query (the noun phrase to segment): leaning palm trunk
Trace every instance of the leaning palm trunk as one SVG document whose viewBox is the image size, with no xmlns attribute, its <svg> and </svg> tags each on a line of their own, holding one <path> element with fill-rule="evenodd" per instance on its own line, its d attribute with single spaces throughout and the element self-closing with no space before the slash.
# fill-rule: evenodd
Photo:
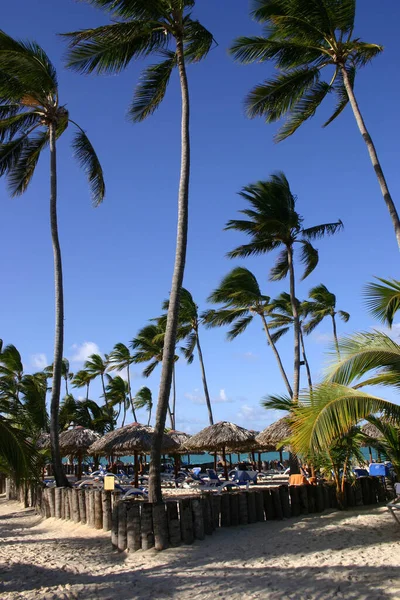
<svg viewBox="0 0 400 600">
<path fill-rule="evenodd" d="M 295 280 L 293 260 L 293 251 L 292 247 L 287 247 L 290 282 L 290 297 L 293 314 L 294 334 L 294 368 L 293 391 L 293 401 L 298 402 L 300 382 L 300 324 L 295 289 Z"/>
<path fill-rule="evenodd" d="M 133 416 L 135 422 L 137 422 L 137 419 L 135 411 L 134 404 L 131 391 L 130 374 L 129 363 L 127 366 L 127 379 L 129 392 L 129 396 L 131 408 Z"/>
<path fill-rule="evenodd" d="M 263 322 L 263 325 L 267 338 L 269 344 L 276 358 L 280 371 L 288 392 L 290 397 L 293 397 L 293 392 L 286 373 L 279 353 L 273 340 L 272 340 L 268 325 L 266 320 L 264 314 L 260 314 Z"/>
<path fill-rule="evenodd" d="M 311 372 L 307 357 L 305 348 L 303 332 L 301 326 L 300 327 L 300 341 L 302 353 L 304 364 L 306 368 L 308 383 L 310 391 L 311 393 L 312 391 L 312 381 Z"/>
<path fill-rule="evenodd" d="M 335 316 L 333 314 L 332 316 L 332 322 L 334 339 L 336 350 L 338 357 L 339 362 L 341 358 L 339 346 L 337 332 Z"/>
<path fill-rule="evenodd" d="M 353 88 L 346 69 L 342 66 L 341 70 L 346 91 L 359 129 L 367 147 L 373 167 L 375 171 L 385 203 L 392 221 L 398 245 L 400 249 L 400 219 L 388 188 L 386 180 L 378 157 L 377 152 L 371 137 L 367 129 L 354 94 Z"/>
<path fill-rule="evenodd" d="M 196 333 L 196 342 L 198 353 L 201 371 L 203 386 L 205 397 L 208 413 L 210 426 L 214 424 L 211 404 L 206 377 L 205 369 L 204 364 L 202 352 L 199 339 L 198 333 Z"/>
<path fill-rule="evenodd" d="M 188 210 L 190 166 L 189 103 L 189 92 L 184 57 L 182 37 L 177 42 L 176 52 L 181 86 L 182 100 L 182 129 L 181 170 L 178 201 L 178 220 L 175 262 L 169 304 L 165 336 L 159 395 L 156 416 L 155 430 L 151 454 L 151 461 L 149 477 L 149 501 L 155 503 L 162 503 L 162 498 L 160 468 L 162 444 L 171 385 L 175 356 L 176 333 L 178 324 L 180 292 L 183 280 L 186 256 L 188 221 Z"/>
<path fill-rule="evenodd" d="M 56 138 L 55 123 L 51 122 L 49 126 L 50 160 L 50 215 L 51 231 L 54 261 L 55 295 L 55 337 L 51 402 L 50 430 L 51 450 L 54 473 L 57 486 L 69 486 L 68 481 L 63 471 L 59 445 L 59 408 L 61 385 L 64 331 L 64 310 L 63 287 L 62 265 L 60 245 L 58 235 L 57 212 L 57 173 L 56 150 Z"/>
</svg>

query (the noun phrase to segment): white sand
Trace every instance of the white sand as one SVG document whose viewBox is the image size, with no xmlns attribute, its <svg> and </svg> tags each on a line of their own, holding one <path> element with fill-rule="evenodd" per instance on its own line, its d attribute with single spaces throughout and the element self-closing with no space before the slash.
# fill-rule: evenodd
<svg viewBox="0 0 400 600">
<path fill-rule="evenodd" d="M 28 509 L 24 511 L 18 504 L 0 500 L 0 600 L 33 599 L 91 599 L 143 600 L 171 598 L 180 600 L 213 599 L 247 600 L 258 598 L 262 600 L 377 600 L 400 599 L 400 529 L 385 508 L 366 508 L 345 512 L 327 512 L 323 515 L 280 522 L 270 522 L 220 530 L 204 541 L 158 553 L 154 550 L 126 555 L 111 550 L 109 534 L 92 530 L 87 527 L 53 519 L 43 520 Z"/>
</svg>

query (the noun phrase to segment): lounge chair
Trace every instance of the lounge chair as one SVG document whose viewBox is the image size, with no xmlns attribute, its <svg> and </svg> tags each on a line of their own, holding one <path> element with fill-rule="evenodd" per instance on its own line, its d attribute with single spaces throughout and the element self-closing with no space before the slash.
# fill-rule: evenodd
<svg viewBox="0 0 400 600">
<path fill-rule="evenodd" d="M 389 511 L 392 515 L 396 522 L 400 525 L 400 483 L 395 483 L 396 498 L 392 501 L 386 505 Z"/>
</svg>

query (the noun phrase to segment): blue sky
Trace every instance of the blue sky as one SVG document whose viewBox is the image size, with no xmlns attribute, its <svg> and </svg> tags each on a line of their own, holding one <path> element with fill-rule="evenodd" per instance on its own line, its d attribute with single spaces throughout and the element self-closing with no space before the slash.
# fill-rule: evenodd
<svg viewBox="0 0 400 600">
<path fill-rule="evenodd" d="M 222 229 L 244 204 L 236 193 L 246 184 L 268 177 L 275 170 L 285 171 L 307 226 L 343 219 L 345 231 L 316 244 L 320 251 L 320 265 L 306 281 L 298 284 L 298 297 L 304 298 L 311 287 L 323 281 L 337 296 L 338 307 L 351 313 L 350 323 L 339 326 L 341 334 L 374 326 L 366 311 L 361 294 L 364 284 L 375 275 L 385 277 L 398 276 L 393 264 L 399 259 L 394 234 L 364 145 L 349 107 L 327 130 L 320 127 L 332 106 L 325 106 L 290 139 L 276 146 L 272 139 L 277 127 L 244 117 L 243 98 L 253 85 L 274 73 L 272 65 L 236 66 L 226 53 L 231 41 L 238 35 L 259 34 L 259 26 L 250 20 L 246 0 L 198 0 L 196 16 L 211 30 L 219 44 L 202 64 L 189 66 L 192 113 L 192 171 L 190 205 L 190 231 L 185 283 L 201 308 L 205 308 L 207 296 L 229 270 L 240 263 L 255 272 L 265 293 L 274 296 L 287 289 L 287 282 L 270 283 L 267 276 L 274 259 L 273 255 L 235 262 L 224 257 L 229 250 L 245 240 L 241 235 Z M 65 322 L 65 353 L 74 371 L 82 367 L 82 361 L 91 351 L 109 352 L 117 341 L 128 343 L 149 319 L 159 315 L 161 302 L 169 293 L 175 246 L 177 192 L 180 152 L 180 98 L 177 77 L 172 78 L 166 99 L 157 113 L 141 125 L 129 124 L 125 113 L 144 63 L 136 62 L 119 76 L 82 76 L 63 69 L 64 42 L 55 34 L 107 23 L 105 15 L 84 3 L 71 0 L 51 0 L 15 0 L 2 9 L 2 28 L 13 37 L 35 39 L 43 46 L 58 69 L 62 104 L 66 103 L 72 117 L 85 128 L 97 150 L 105 172 L 108 196 L 101 207 L 93 210 L 84 176 L 73 160 L 67 133 L 59 145 L 59 224 L 64 263 L 66 317 Z M 49 226 L 48 156 L 43 156 L 29 191 L 22 198 L 10 199 L 4 182 L 0 182 L 2 251 L 0 255 L 2 282 L 0 300 L 0 337 L 20 348 L 27 370 L 33 371 L 52 359 L 54 316 L 53 268 Z M 225 419 L 260 430 L 277 417 L 260 408 L 260 400 L 265 394 L 284 391 L 274 359 L 257 323 L 233 343 L 227 343 L 224 330 L 202 331 L 203 350 L 216 420 Z M 398 122 L 398 31 L 400 5 L 364 0 L 358 3 L 356 34 L 368 41 L 384 44 L 385 52 L 359 75 L 355 92 L 376 145 L 395 201 L 399 197 L 397 136 Z M 207 424 L 198 363 L 186 367 L 182 358 L 177 365 L 177 428 L 195 432 Z M 309 357 L 316 380 L 322 371 L 331 334 L 328 321 L 307 339 Z M 157 397 L 159 370 L 147 381 L 140 376 L 140 367 L 134 367 L 133 389 L 148 385 Z M 286 366 L 291 371 L 291 338 L 278 343 Z M 94 398 L 100 389 L 93 387 Z"/>
</svg>

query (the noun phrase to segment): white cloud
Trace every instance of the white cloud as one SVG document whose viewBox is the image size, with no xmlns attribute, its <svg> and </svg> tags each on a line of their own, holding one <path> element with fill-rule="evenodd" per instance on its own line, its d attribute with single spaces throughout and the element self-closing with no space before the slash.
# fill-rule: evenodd
<svg viewBox="0 0 400 600">
<path fill-rule="evenodd" d="M 324 333 L 313 333 L 312 336 L 313 341 L 320 344 L 325 344 L 333 342 L 333 336 L 332 334 Z"/>
<path fill-rule="evenodd" d="M 376 326 L 372 327 L 372 329 L 380 331 L 385 334 L 392 338 L 393 340 L 398 341 L 398 340 L 400 336 L 400 323 L 394 323 L 391 328 L 390 328 L 383 326 Z"/>
<path fill-rule="evenodd" d="M 184 394 L 185 397 L 195 404 L 204 405 L 205 403 L 205 399 L 204 394 L 200 392 L 201 391 L 197 388 L 190 393 L 189 392 Z M 218 396 L 214 396 L 210 398 L 211 400 L 211 404 L 226 403 L 234 402 L 233 400 L 227 396 L 225 389 L 220 389 Z"/>
<path fill-rule="evenodd" d="M 31 355 L 31 363 L 32 367 L 39 370 L 43 370 L 45 367 L 49 365 L 49 363 L 47 359 L 46 354 L 42 353 L 39 353 Z"/>
<path fill-rule="evenodd" d="M 246 404 L 243 404 L 240 408 L 239 412 L 237 414 L 237 418 L 241 421 L 247 423 L 252 423 L 256 422 L 258 423 L 265 418 L 266 415 L 265 410 L 258 406 L 254 406 Z"/>
<path fill-rule="evenodd" d="M 220 392 L 219 397 L 222 402 L 226 402 L 228 401 L 227 398 L 226 393 L 224 389 L 221 389 Z"/>
<path fill-rule="evenodd" d="M 86 341 L 81 344 L 73 344 L 71 348 L 73 350 L 73 354 L 70 358 L 70 361 L 78 363 L 85 362 L 93 354 L 100 354 L 100 350 L 97 344 L 93 342 L 88 342 Z"/>
</svg>

